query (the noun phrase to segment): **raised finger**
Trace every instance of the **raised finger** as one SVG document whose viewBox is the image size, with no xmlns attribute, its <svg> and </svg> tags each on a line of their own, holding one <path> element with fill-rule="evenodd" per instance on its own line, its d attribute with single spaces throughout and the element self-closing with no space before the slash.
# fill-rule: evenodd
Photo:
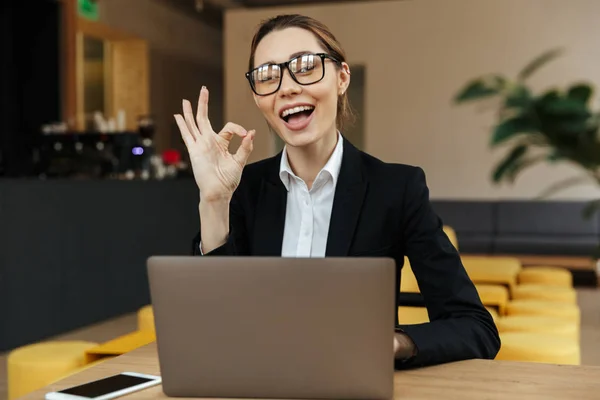
<svg viewBox="0 0 600 400">
<path fill-rule="evenodd" d="M 233 156 L 233 157 L 240 165 L 245 166 L 250 155 L 253 149 L 253 142 L 255 134 L 255 130 L 251 130 L 244 138 L 237 151 Z"/>
<path fill-rule="evenodd" d="M 232 139 L 234 135 L 244 138 L 248 133 L 245 128 L 237 124 L 230 122 L 228 122 L 219 133 L 219 135 L 228 141 Z"/>
<path fill-rule="evenodd" d="M 199 138 L 200 132 L 194 120 L 193 112 L 191 103 L 187 100 L 183 100 L 183 108 L 184 118 L 189 131 L 195 139 Z"/>
<path fill-rule="evenodd" d="M 178 114 L 177 113 L 174 117 L 178 126 L 183 140 L 186 145 L 187 146 L 191 145 L 190 144 L 195 142 L 195 139 L 191 133 L 190 133 L 186 123 L 182 115 Z"/>
<path fill-rule="evenodd" d="M 196 115 L 196 119 L 197 125 L 201 132 L 204 133 L 213 132 L 213 130 L 208 117 L 208 110 L 209 92 L 207 88 L 203 86 L 200 92 L 198 102 L 198 107 Z"/>
</svg>

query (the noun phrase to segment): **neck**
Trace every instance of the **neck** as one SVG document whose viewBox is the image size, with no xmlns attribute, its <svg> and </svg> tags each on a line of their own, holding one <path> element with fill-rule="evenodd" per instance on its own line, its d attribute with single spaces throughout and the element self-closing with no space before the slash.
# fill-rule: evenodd
<svg viewBox="0 0 600 400">
<path fill-rule="evenodd" d="M 319 141 L 310 145 L 301 147 L 295 147 L 287 146 L 286 150 L 289 163 L 293 172 L 306 183 L 309 188 L 311 187 L 318 174 L 328 161 L 334 151 L 337 144 L 338 135 L 337 130 L 332 134 L 328 134 Z"/>
</svg>

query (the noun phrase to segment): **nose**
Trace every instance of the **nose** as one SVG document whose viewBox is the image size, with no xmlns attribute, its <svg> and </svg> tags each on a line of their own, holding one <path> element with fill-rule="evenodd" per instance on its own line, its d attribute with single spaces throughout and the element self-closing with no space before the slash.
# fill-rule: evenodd
<svg viewBox="0 0 600 400">
<path fill-rule="evenodd" d="M 282 79 L 281 85 L 279 91 L 280 96 L 289 96 L 301 93 L 302 90 L 301 85 L 299 85 L 292 77 L 290 72 L 287 68 L 283 70 Z"/>
</svg>

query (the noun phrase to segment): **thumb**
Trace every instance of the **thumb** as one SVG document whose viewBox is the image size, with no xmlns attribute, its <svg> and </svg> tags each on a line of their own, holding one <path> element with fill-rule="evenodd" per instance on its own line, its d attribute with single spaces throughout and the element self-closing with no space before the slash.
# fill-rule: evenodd
<svg viewBox="0 0 600 400">
<path fill-rule="evenodd" d="M 233 156 L 236 161 L 241 165 L 245 166 L 250 154 L 253 149 L 253 142 L 255 135 L 256 131 L 251 129 L 243 139 L 237 151 Z"/>
</svg>

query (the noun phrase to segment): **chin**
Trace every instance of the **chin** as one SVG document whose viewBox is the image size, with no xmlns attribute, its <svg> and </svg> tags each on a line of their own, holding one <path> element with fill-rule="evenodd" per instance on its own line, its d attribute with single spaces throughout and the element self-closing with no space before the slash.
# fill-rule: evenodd
<svg viewBox="0 0 600 400">
<path fill-rule="evenodd" d="M 283 138 L 284 142 L 290 146 L 295 147 L 303 147 L 308 146 L 315 143 L 319 140 L 320 135 L 315 132 L 309 131 L 297 132 L 286 130 L 284 127 L 283 133 L 284 131 Z"/>
</svg>

